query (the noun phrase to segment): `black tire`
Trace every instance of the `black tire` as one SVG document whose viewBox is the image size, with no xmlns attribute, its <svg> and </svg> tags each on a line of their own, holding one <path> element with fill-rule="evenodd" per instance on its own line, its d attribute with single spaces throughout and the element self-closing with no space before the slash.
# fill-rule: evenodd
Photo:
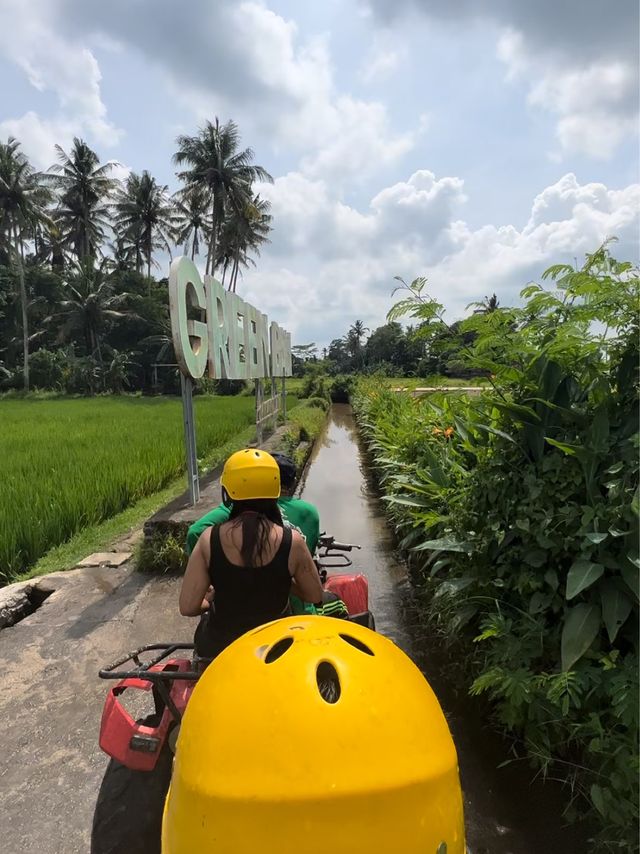
<svg viewBox="0 0 640 854">
<path fill-rule="evenodd" d="M 161 827 L 164 805 L 171 778 L 173 755 L 166 742 L 153 771 L 148 772 L 132 770 L 113 759 L 109 762 L 102 781 L 95 808 L 91 839 L 91 854 L 161 854 Z"/>
</svg>

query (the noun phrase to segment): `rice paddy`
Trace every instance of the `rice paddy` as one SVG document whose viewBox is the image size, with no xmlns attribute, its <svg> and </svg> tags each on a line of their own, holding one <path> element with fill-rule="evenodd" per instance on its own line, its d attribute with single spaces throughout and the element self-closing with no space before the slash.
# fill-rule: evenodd
<svg viewBox="0 0 640 854">
<path fill-rule="evenodd" d="M 87 399 L 0 399 L 0 584 L 7 583 L 34 563 L 51 548 L 67 540 L 80 530 L 109 518 L 142 498 L 160 490 L 184 470 L 183 426 L 180 399 L 174 398 L 99 397 Z M 203 458 L 254 422 L 254 399 L 250 397 L 203 397 L 195 398 L 198 457 Z"/>
</svg>

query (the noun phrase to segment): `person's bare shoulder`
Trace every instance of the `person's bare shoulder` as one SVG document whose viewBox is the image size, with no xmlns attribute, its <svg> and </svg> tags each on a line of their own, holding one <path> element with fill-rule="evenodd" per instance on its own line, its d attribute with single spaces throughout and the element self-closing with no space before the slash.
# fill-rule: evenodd
<svg viewBox="0 0 640 854">
<path fill-rule="evenodd" d="M 291 529 L 292 539 L 292 549 L 297 551 L 307 548 L 305 539 L 303 537 L 297 530 Z"/>
</svg>

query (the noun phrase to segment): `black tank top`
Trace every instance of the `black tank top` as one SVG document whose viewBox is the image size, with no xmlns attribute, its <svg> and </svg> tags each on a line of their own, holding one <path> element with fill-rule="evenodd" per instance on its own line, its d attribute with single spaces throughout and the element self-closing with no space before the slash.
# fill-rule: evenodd
<svg viewBox="0 0 640 854">
<path fill-rule="evenodd" d="M 251 629 L 287 614 L 289 610 L 289 597 L 292 579 L 288 568 L 292 537 L 291 528 L 284 527 L 281 543 L 271 561 L 265 565 L 245 567 L 230 562 L 226 556 L 220 540 L 220 526 L 216 525 L 211 529 L 209 576 L 215 592 L 212 610 L 197 634 L 196 642 L 199 654 L 211 658 L 237 638 Z"/>
</svg>

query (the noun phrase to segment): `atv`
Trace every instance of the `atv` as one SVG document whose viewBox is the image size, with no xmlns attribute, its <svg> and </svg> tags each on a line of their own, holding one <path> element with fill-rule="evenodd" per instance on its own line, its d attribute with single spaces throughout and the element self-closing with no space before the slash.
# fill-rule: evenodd
<svg viewBox="0 0 640 854">
<path fill-rule="evenodd" d="M 94 813 L 91 841 L 91 854 L 160 854 L 162 813 L 171 777 L 173 758 L 181 719 L 197 681 L 211 660 L 198 657 L 193 643 L 166 642 L 150 644 L 128 653 L 99 671 L 99 678 L 118 682 L 108 691 L 103 710 L 99 739 L 100 748 L 111 757 L 102 781 Z M 345 619 L 375 629 L 374 617 L 369 610 L 367 578 L 361 573 L 331 573 L 330 570 L 349 568 L 353 564 L 347 553 L 361 547 L 337 542 L 334 538 L 323 534 L 319 541 L 316 563 L 327 599 L 345 602 L 347 613 Z M 123 703 L 125 692 L 151 692 L 154 709 L 152 714 L 135 719 Z"/>
</svg>

